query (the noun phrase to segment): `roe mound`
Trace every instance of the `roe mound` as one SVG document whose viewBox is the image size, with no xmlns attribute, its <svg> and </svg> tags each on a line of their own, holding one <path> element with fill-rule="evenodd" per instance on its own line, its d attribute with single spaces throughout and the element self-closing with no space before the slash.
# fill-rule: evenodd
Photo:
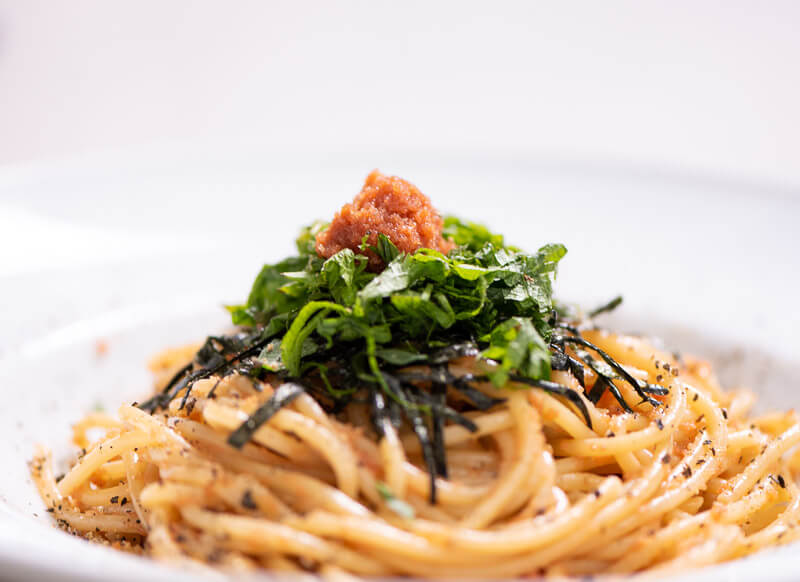
<svg viewBox="0 0 800 582">
<path fill-rule="evenodd" d="M 398 177 L 384 175 L 375 169 L 367 178 L 361 191 L 352 202 L 342 207 L 328 227 L 316 235 L 316 253 L 326 259 L 345 248 L 349 248 L 358 254 L 368 256 L 368 269 L 378 271 L 384 266 L 382 260 L 372 251 L 359 249 L 366 234 L 368 244 L 374 246 L 377 242 L 378 233 L 382 233 L 390 239 L 401 252 L 410 254 L 421 248 L 430 248 L 446 254 L 455 245 L 442 237 L 443 220 L 426 196 L 412 184 Z"/>
</svg>

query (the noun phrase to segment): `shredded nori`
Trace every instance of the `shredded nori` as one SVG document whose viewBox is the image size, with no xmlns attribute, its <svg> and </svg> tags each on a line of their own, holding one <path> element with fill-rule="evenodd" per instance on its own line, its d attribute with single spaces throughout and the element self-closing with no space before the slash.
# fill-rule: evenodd
<svg viewBox="0 0 800 582">
<path fill-rule="evenodd" d="M 553 342 L 557 344 L 572 343 L 591 349 L 595 352 L 626 382 L 631 385 L 636 392 L 641 398 L 643 402 L 647 402 L 656 407 L 662 404 L 648 394 L 664 395 L 668 394 L 668 389 L 657 385 L 641 382 L 633 377 L 623 366 L 614 360 L 611 356 L 595 345 L 579 336 L 567 336 L 563 335 L 554 337 Z M 608 384 L 614 384 L 609 381 Z M 587 362 L 587 365 L 592 365 Z"/>
<path fill-rule="evenodd" d="M 589 312 L 588 316 L 590 319 L 595 317 L 601 314 L 613 311 L 620 305 L 622 304 L 623 300 L 623 296 L 617 296 L 605 304 L 602 305 Z"/>
<path fill-rule="evenodd" d="M 431 398 L 435 405 L 432 409 L 433 449 L 435 453 L 436 467 L 436 471 L 439 477 L 448 478 L 448 474 L 445 451 L 446 453 L 444 434 L 445 420 L 445 416 L 437 411 L 446 407 L 446 384 L 439 382 L 433 382 L 431 390 Z"/>
<path fill-rule="evenodd" d="M 510 380 L 521 383 L 544 390 L 552 394 L 563 396 L 578 408 L 587 424 L 592 429 L 592 425 L 587 406 L 579 392 L 568 387 L 557 383 L 546 380 L 534 380 L 523 376 L 511 375 Z"/>
<path fill-rule="evenodd" d="M 301 394 L 305 392 L 304 387 L 295 382 L 286 382 L 278 387 L 268 401 L 260 407 L 241 425 L 232 433 L 227 440 L 228 444 L 238 449 L 242 448 L 251 439 L 253 434 L 276 413 L 283 407 L 289 404 Z"/>
<path fill-rule="evenodd" d="M 628 382 L 644 402 L 657 406 L 661 403 L 650 395 L 668 394 L 667 389 L 636 380 L 608 354 L 582 337 L 579 323 L 552 302 L 552 282 L 557 264 L 567 251 L 562 245 L 548 245 L 531 255 L 504 244 L 502 238 L 479 226 L 448 218 L 446 233 L 459 244 L 448 256 L 426 248 L 409 255 L 400 253 L 386 236 L 379 235 L 379 245 L 387 264 L 382 274 L 367 272 L 364 257 L 346 249 L 323 261 L 313 251 L 313 229 L 306 230 L 297 241 L 299 255 L 261 269 L 246 304 L 229 308 L 238 331 L 231 335 L 209 336 L 192 361 L 178 371 L 158 394 L 138 406 L 152 414 L 181 396 L 180 409 L 186 408 L 195 381 L 216 376 L 217 381 L 208 395 L 213 398 L 221 378 L 234 373 L 250 376 L 257 391 L 264 381 L 277 386 L 272 396 L 229 436 L 228 444 L 241 449 L 274 414 L 306 392 L 330 414 L 337 414 L 352 403 L 367 403 L 375 433 L 383 436 L 387 422 L 397 430 L 406 424 L 417 437 L 430 481 L 430 503 L 436 503 L 436 477 L 449 478 L 444 435 L 447 424 L 457 424 L 473 432 L 479 427 L 463 412 L 490 409 L 506 400 L 485 394 L 479 384 L 491 383 L 501 389 L 509 381 L 558 396 L 572 405 L 592 427 L 586 400 L 595 403 L 608 390 L 626 411 L 633 411 L 613 381 Z M 462 370 L 465 358 L 487 363 L 482 374 L 454 373 L 455 366 Z M 567 372 L 578 381 L 580 391 L 551 380 L 551 370 Z M 615 309 L 622 300 L 617 298 L 589 313 L 591 317 Z M 585 370 L 587 366 L 598 377 L 587 392 Z M 448 405 L 448 390 L 458 397 Z"/>
</svg>

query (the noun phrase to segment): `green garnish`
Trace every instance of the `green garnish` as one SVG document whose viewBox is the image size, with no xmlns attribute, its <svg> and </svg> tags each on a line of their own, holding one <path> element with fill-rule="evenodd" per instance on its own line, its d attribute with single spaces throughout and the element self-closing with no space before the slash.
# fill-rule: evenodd
<svg viewBox="0 0 800 582">
<path fill-rule="evenodd" d="M 388 486 L 384 483 L 380 481 L 375 482 L 376 489 L 385 503 L 387 508 L 405 519 L 413 519 L 415 516 L 415 510 L 406 502 L 397 498 Z"/>
<path fill-rule="evenodd" d="M 303 230 L 297 241 L 297 255 L 261 268 L 245 304 L 227 307 L 240 331 L 232 336 L 210 336 L 190 364 L 178 371 L 162 390 L 139 407 L 152 413 L 182 393 L 181 409 L 185 406 L 195 380 L 236 373 L 252 377 L 255 386 L 270 375 L 283 381 L 269 399 L 229 437 L 229 444 L 240 449 L 273 414 L 304 392 L 315 398 L 328 412 L 335 413 L 354 400 L 369 403 L 374 429 L 381 436 L 389 424 L 397 428 L 406 422 L 419 440 L 430 481 L 430 502 L 436 503 L 436 477 L 447 478 L 444 435 L 445 423 L 456 423 L 471 431 L 478 430 L 474 422 L 447 404 L 447 390 L 459 392 L 467 409 L 486 410 L 504 400 L 486 395 L 474 384 L 491 381 L 497 387 L 542 389 L 567 401 L 592 425 L 586 401 L 597 402 L 608 390 L 626 411 L 631 409 L 613 382 L 628 382 L 645 403 L 660 405 L 652 395 L 664 395 L 667 389 L 636 380 L 610 356 L 584 339 L 565 308 L 553 304 L 552 283 L 566 247 L 551 243 L 530 254 L 505 244 L 503 237 L 480 225 L 447 217 L 443 234 L 458 245 L 446 255 L 424 247 L 411 254 L 401 253 L 387 236 L 379 234 L 375 245 L 367 246 L 366 236 L 359 251 L 371 250 L 386 265 L 380 273 L 369 272 L 367 256 L 346 248 L 327 259 L 319 258 L 314 249 L 315 236 L 324 226 L 321 222 Z M 458 375 L 451 372 L 450 363 L 466 356 L 480 361 L 474 374 Z M 551 381 L 551 370 L 569 371 L 584 390 L 578 390 Z M 409 513 L 384 485 L 379 491 L 399 514 Z M 597 379 L 589 391 L 584 384 L 584 368 L 590 368 Z M 617 299 L 591 313 L 598 314 L 615 308 L 621 301 Z M 214 398 L 215 385 L 207 397 Z"/>
<path fill-rule="evenodd" d="M 229 308 L 235 324 L 265 325 L 264 333 L 273 336 L 280 345 L 279 358 L 273 343 L 259 355 L 270 370 L 300 378 L 311 363 L 326 365 L 332 351 L 351 350 L 356 375 L 387 390 L 381 371 L 384 364 L 401 365 L 426 362 L 432 350 L 452 344 L 455 337 L 479 343 L 484 357 L 499 364 L 488 375 L 497 386 L 504 385 L 512 371 L 534 380 L 549 378 L 552 299 L 552 279 L 566 250 L 561 244 L 547 245 L 532 255 L 504 245 L 502 236 L 489 232 L 485 227 L 447 218 L 445 231 L 460 245 L 447 255 L 430 249 L 420 249 L 413 254 L 402 254 L 387 237 L 381 234 L 373 250 L 387 263 L 381 274 L 366 272 L 367 258 L 346 248 L 326 260 L 317 256 L 308 242 L 312 229 L 306 229 L 298 240 L 298 255 L 264 267 L 255 282 L 246 304 Z"/>
</svg>

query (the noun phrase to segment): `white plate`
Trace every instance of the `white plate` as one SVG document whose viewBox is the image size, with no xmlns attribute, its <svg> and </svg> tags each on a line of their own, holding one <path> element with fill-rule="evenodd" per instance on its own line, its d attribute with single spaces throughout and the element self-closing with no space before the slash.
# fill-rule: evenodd
<svg viewBox="0 0 800 582">
<path fill-rule="evenodd" d="M 795 223 L 800 216 L 800 200 L 766 188 L 641 170 L 527 160 L 427 157 L 396 154 L 275 154 L 241 149 L 223 154 L 198 150 L 178 155 L 153 152 L 0 170 L 0 216 L 26 217 L 25 230 L 0 243 L 14 255 L 0 258 L 3 309 L 0 321 L 0 384 L 2 391 L 0 454 L 0 573 L 57 579 L 178 580 L 181 573 L 72 538 L 54 529 L 26 474 L 34 443 L 43 442 L 63 456 L 71 424 L 99 403 L 112 411 L 119 403 L 142 398 L 150 383 L 144 367 L 147 357 L 167 345 L 195 340 L 227 325 L 220 303 L 242 299 L 261 262 L 278 259 L 291 249 L 289 241 L 301 224 L 326 215 L 356 192 L 372 166 L 410 178 L 443 210 L 488 223 L 515 244 L 529 248 L 553 239 L 566 243 L 570 251 L 559 274 L 558 295 L 591 305 L 622 291 L 627 300 L 615 323 L 624 329 L 662 335 L 669 347 L 711 356 L 729 385 L 749 384 L 759 391 L 764 406 L 799 406 L 800 396 L 794 389 L 792 371 L 800 361 L 797 336 L 798 244 Z M 799 547 L 794 546 L 701 572 L 703 580 L 775 580 L 791 580 L 800 568 Z M 108 342 L 107 355 L 96 355 L 97 340 Z"/>
</svg>

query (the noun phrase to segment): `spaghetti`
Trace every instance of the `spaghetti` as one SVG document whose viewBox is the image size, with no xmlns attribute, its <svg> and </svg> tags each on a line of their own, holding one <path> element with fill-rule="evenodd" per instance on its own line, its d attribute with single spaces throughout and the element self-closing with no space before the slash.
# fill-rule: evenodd
<svg viewBox="0 0 800 582">
<path fill-rule="evenodd" d="M 232 570 L 263 568 L 279 571 L 313 571 L 329 577 L 398 575 L 431 578 L 507 578 L 538 575 L 663 572 L 731 560 L 799 537 L 800 495 L 795 480 L 800 468 L 800 457 L 791 453 L 800 440 L 800 425 L 794 412 L 749 415 L 755 397 L 750 391 L 723 391 L 707 362 L 663 352 L 641 338 L 616 334 L 597 328 L 591 319 L 554 317 L 549 335 L 548 377 L 538 377 L 520 364 L 510 368 L 488 340 L 478 340 L 478 349 L 451 346 L 413 362 L 393 351 L 378 370 L 385 387 L 372 375 L 351 385 L 336 381 L 337 357 L 326 351 L 301 376 L 270 366 L 270 344 L 239 335 L 210 338 L 205 345 L 167 351 L 152 361 L 159 391 L 147 404 L 121 406 L 117 419 L 95 412 L 74 426 L 74 442 L 83 452 L 62 479 L 54 478 L 49 453 L 41 449 L 30 467 L 42 498 L 59 523 L 71 532 L 170 561 L 195 560 Z M 373 249 L 389 270 L 397 258 L 381 254 L 379 245 Z M 525 323 L 513 318 L 515 331 L 520 338 Z M 283 337 L 284 349 L 295 325 Z"/>
</svg>

